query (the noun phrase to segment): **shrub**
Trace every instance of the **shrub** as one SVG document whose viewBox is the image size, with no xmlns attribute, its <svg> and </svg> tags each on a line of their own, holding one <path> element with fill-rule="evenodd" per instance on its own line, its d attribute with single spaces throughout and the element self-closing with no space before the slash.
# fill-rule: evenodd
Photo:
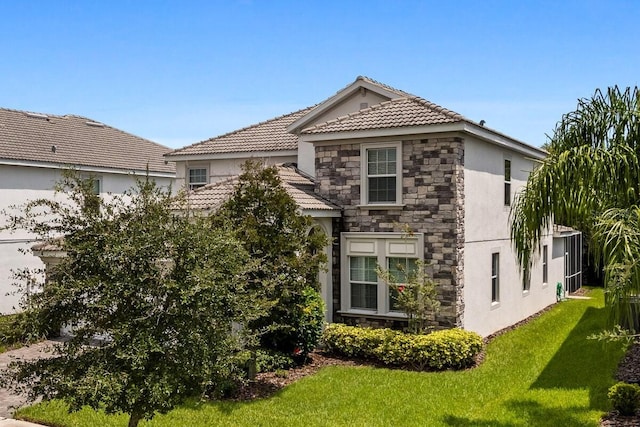
<svg viewBox="0 0 640 427">
<path fill-rule="evenodd" d="M 339 355 L 369 359 L 388 365 L 409 367 L 420 370 L 436 370 L 465 368 L 473 365 L 475 358 L 482 348 L 482 338 L 476 333 L 459 329 L 452 329 L 433 332 L 425 335 L 419 334 L 409 334 L 388 329 L 378 329 L 354 327 L 341 324 L 332 324 L 326 328 L 323 339 L 328 351 Z"/>
<path fill-rule="evenodd" d="M 613 408 L 618 411 L 622 415 L 634 415 L 640 404 L 640 387 L 636 384 L 629 384 L 622 382 L 620 382 L 609 388 L 608 397 L 611 400 Z"/>
</svg>

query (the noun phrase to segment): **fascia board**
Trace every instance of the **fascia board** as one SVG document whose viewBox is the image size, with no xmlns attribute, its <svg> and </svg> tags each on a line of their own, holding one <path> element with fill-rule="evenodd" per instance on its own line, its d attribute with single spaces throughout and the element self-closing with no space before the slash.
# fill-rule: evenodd
<svg viewBox="0 0 640 427">
<path fill-rule="evenodd" d="M 496 145 L 525 155 L 534 159 L 543 160 L 547 154 L 544 150 L 514 139 L 495 131 L 467 122 L 452 123 L 431 125 L 410 127 L 404 127 L 355 131 L 309 134 L 302 134 L 299 139 L 303 142 L 309 142 L 319 146 L 333 143 L 344 140 L 360 140 L 374 138 L 393 138 L 445 133 L 459 132 L 471 135 Z"/>
<path fill-rule="evenodd" d="M 264 158 L 280 156 L 297 156 L 298 152 L 297 150 L 276 150 L 272 151 L 256 151 L 238 152 L 216 153 L 191 154 L 175 155 L 165 155 L 168 161 L 172 162 L 187 161 L 212 160 L 223 159 L 257 158 Z"/>
<path fill-rule="evenodd" d="M 540 148 L 535 147 L 495 131 L 480 126 L 464 122 L 464 132 L 471 134 L 483 140 L 490 142 L 494 144 L 525 155 L 538 160 L 542 160 L 547 156 L 547 152 Z"/>
<path fill-rule="evenodd" d="M 0 159 L 0 165 L 17 166 L 31 167 L 53 169 L 68 169 L 72 168 L 79 171 L 111 174 L 128 175 L 134 174 L 135 175 L 145 176 L 148 172 L 145 170 L 127 169 L 105 168 L 83 165 L 73 164 L 57 163 L 41 162 L 5 159 Z M 156 177 L 175 178 L 176 174 L 175 173 L 165 172 L 149 171 L 149 176 Z"/>
</svg>

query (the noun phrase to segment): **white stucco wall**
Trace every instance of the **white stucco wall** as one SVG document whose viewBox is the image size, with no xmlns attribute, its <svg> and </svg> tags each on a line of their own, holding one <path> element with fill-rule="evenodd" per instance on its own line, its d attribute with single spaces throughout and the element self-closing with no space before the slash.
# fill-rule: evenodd
<svg viewBox="0 0 640 427">
<path fill-rule="evenodd" d="M 209 183 L 215 183 L 231 176 L 240 174 L 242 165 L 251 158 L 245 158 L 214 159 L 206 160 L 176 161 L 176 178 L 175 191 L 186 187 L 186 180 L 187 168 L 193 168 L 204 167 L 208 168 Z M 272 156 L 268 157 L 256 157 L 256 159 L 263 160 L 268 165 L 272 165 L 286 163 L 294 163 L 298 161 L 297 156 Z"/>
<path fill-rule="evenodd" d="M 54 194 L 53 188 L 56 182 L 61 179 L 62 169 L 53 168 L 4 165 L 0 165 L 0 211 L 5 211 L 8 215 L 19 214 L 20 209 L 10 209 L 14 205 L 22 205 L 28 201 L 43 198 L 52 198 Z M 19 252 L 19 248 L 28 249 L 35 243 L 34 236 L 22 230 L 11 234 L 7 231 L 0 231 L 0 313 L 10 313 L 19 310 L 19 295 L 5 295 L 17 289 L 13 285 L 12 270 L 19 268 L 40 268 L 44 266 L 38 257 L 31 255 L 25 255 Z M 101 192 L 118 194 L 134 186 L 137 178 L 133 175 L 96 172 L 94 173 L 101 181 Z M 173 183 L 173 178 L 154 177 L 155 181 L 163 187 L 167 187 Z M 4 224 L 7 216 L 3 213 L 0 217 L 0 224 Z"/>
<path fill-rule="evenodd" d="M 504 205 L 504 159 L 511 159 L 511 184 L 512 204 L 518 191 L 525 183 L 534 166 L 534 162 L 515 152 L 504 149 L 483 141 L 465 138 L 464 174 L 465 216 L 464 281 L 464 327 L 485 336 L 515 323 L 537 312 L 555 301 L 555 282 L 563 281 L 564 267 L 564 258 L 553 258 L 553 239 L 549 234 L 542 243 L 548 245 L 548 283 L 544 285 L 540 256 L 533 264 L 529 291 L 523 291 L 523 281 L 510 239 L 509 217 L 510 207 Z M 499 281 L 500 285 L 499 303 L 491 303 L 491 285 L 492 253 L 500 253 Z"/>
</svg>

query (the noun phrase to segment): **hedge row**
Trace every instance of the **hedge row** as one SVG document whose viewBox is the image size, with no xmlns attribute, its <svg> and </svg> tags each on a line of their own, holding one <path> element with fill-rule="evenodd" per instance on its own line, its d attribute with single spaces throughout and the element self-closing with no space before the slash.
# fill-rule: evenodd
<svg viewBox="0 0 640 427">
<path fill-rule="evenodd" d="M 342 324 L 331 324 L 325 330 L 323 337 L 324 344 L 329 352 L 343 356 L 368 359 L 394 366 L 405 366 L 420 370 L 462 369 L 474 365 L 476 357 L 483 348 L 483 340 L 479 335 L 473 332 L 457 329 L 441 330 L 424 335 L 420 334 L 409 334 L 388 329 L 379 329 L 355 327 Z"/>
</svg>

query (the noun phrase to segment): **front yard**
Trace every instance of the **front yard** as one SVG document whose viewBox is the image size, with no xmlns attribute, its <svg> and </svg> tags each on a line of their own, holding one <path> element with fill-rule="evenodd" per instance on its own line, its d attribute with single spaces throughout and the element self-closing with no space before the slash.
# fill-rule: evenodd
<svg viewBox="0 0 640 427">
<path fill-rule="evenodd" d="M 315 426 L 379 426 L 402 425 L 429 426 L 597 426 L 601 415 L 610 409 L 606 395 L 608 387 L 615 383 L 613 377 L 618 362 L 622 355 L 621 345 L 586 340 L 587 336 L 602 329 L 606 319 L 602 289 L 591 292 L 592 300 L 574 300 L 563 302 L 532 322 L 493 340 L 487 347 L 484 362 L 477 368 L 459 372 L 424 373 L 368 367 L 328 367 L 281 390 L 271 397 L 249 402 L 224 402 L 203 403 L 194 401 L 165 415 L 159 415 L 145 426 Z M 55 426 L 124 426 L 127 422 L 126 416 L 108 416 L 88 410 L 68 415 L 64 405 L 54 402 L 19 410 L 17 417 Z"/>
</svg>

